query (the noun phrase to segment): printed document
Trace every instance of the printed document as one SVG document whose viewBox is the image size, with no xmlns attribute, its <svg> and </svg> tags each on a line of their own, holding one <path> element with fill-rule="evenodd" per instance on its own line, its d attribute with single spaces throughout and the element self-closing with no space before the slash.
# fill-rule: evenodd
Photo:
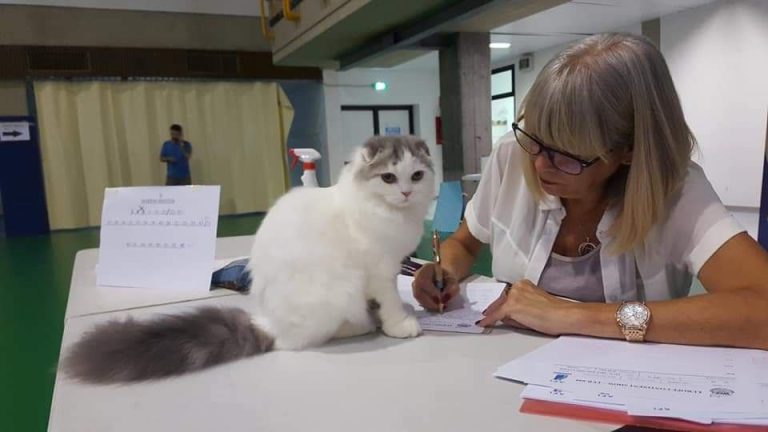
<svg viewBox="0 0 768 432">
<path fill-rule="evenodd" d="M 575 337 L 562 337 L 540 349 L 500 367 L 494 376 L 537 386 L 527 390 L 523 397 L 558 401 L 588 406 L 606 406 L 621 407 L 630 414 L 679 418 L 700 423 L 723 422 L 731 423 L 768 424 L 768 410 L 765 402 L 768 398 L 768 354 L 762 351 L 752 350 L 658 344 L 633 344 L 622 341 Z"/>
<path fill-rule="evenodd" d="M 98 285 L 166 289 L 182 289 L 200 293 L 209 291 L 214 262 L 220 186 L 181 186 L 177 187 L 134 187 L 106 189 L 102 211 L 101 237 L 97 275 Z"/>
</svg>

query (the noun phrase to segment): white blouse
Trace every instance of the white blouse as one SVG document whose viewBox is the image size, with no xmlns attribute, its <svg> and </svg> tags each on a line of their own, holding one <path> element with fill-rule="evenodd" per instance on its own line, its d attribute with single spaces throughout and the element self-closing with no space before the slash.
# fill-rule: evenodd
<svg viewBox="0 0 768 432">
<path fill-rule="evenodd" d="M 704 264 L 726 241 L 744 230 L 722 204 L 700 166 L 691 162 L 683 187 L 670 198 L 667 217 L 652 228 L 643 245 L 619 255 L 610 253 L 613 238 L 608 232 L 617 216 L 617 210 L 614 206 L 606 210 L 598 226 L 597 236 L 601 243 L 600 256 L 605 302 L 614 303 L 629 300 L 659 301 L 688 296 L 693 275 L 697 275 Z M 509 282 L 528 279 L 537 284 L 550 255 L 554 242 L 566 213 L 558 197 L 547 196 L 538 203 L 526 186 L 521 164 L 528 156 L 518 146 L 512 132 L 503 137 L 487 163 L 475 195 L 467 205 L 465 217 L 469 231 L 481 242 L 490 244 L 493 257 L 493 274 L 496 279 Z"/>
</svg>

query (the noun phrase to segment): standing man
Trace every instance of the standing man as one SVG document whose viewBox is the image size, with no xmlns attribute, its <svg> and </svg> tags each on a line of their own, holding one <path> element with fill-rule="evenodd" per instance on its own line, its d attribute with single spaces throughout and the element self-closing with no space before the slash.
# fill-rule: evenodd
<svg viewBox="0 0 768 432">
<path fill-rule="evenodd" d="M 181 126 L 177 124 L 170 125 L 170 133 L 171 139 L 163 144 L 160 156 L 161 162 L 167 163 L 167 171 L 166 186 L 191 185 L 191 174 L 189 164 L 192 152 L 192 148 L 191 144 L 183 139 L 183 130 Z"/>
</svg>

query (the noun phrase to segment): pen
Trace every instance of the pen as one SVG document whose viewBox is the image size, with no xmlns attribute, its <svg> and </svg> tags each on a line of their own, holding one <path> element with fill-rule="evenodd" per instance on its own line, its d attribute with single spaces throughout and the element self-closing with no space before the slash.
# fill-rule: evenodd
<svg viewBox="0 0 768 432">
<path fill-rule="evenodd" d="M 435 284 L 441 295 L 439 307 L 440 309 L 440 313 L 442 313 L 444 309 L 444 305 L 442 302 L 442 295 L 444 287 L 443 273 L 441 265 L 440 248 L 440 239 L 437 230 L 433 230 L 432 238 L 433 252 L 434 261 L 436 265 L 435 270 L 435 276 L 434 280 Z"/>
</svg>

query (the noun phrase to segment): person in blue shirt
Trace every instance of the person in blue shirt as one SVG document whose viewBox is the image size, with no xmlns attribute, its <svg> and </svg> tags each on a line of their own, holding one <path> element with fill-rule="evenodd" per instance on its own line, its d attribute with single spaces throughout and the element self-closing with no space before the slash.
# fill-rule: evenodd
<svg viewBox="0 0 768 432">
<path fill-rule="evenodd" d="M 160 160 L 167 164 L 167 169 L 166 186 L 191 185 L 191 174 L 189 164 L 192 152 L 192 145 L 183 139 L 183 130 L 181 126 L 177 124 L 172 124 L 170 128 L 171 139 L 165 142 L 162 147 L 160 155 Z"/>
</svg>

